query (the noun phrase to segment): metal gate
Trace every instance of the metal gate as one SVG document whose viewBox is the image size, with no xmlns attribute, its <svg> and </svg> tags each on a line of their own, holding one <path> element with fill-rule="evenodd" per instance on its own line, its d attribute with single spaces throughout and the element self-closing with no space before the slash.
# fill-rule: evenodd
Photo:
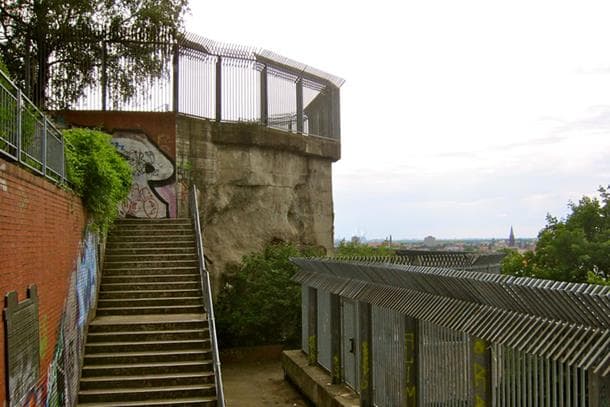
<svg viewBox="0 0 610 407">
<path fill-rule="evenodd" d="M 405 316 L 398 312 L 373 305 L 371 309 L 372 313 L 372 345 L 373 363 L 373 402 L 375 406 L 384 407 L 399 406 L 403 405 L 405 376 L 404 371 L 405 366 L 404 361 L 405 338 L 403 333 Z"/>
<path fill-rule="evenodd" d="M 330 309 L 330 293 L 322 290 L 317 290 L 317 339 L 318 363 L 330 372 L 331 370 L 331 332 Z"/>
</svg>

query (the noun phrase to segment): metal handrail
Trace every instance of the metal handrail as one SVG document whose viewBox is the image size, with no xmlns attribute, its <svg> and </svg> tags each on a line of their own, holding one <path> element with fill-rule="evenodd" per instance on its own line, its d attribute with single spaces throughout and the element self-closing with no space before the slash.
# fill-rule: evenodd
<svg viewBox="0 0 610 407">
<path fill-rule="evenodd" d="M 208 271 L 206 270 L 204 252 L 198 204 L 198 189 L 194 184 L 190 190 L 190 194 L 189 198 L 190 202 L 191 215 L 196 234 L 197 250 L 199 262 L 199 266 L 203 295 L 208 318 L 208 322 L 210 337 L 212 348 L 212 354 L 218 407 L 225 407 L 224 394 L 222 380 L 221 368 L 216 331 L 215 320 L 212 297 L 210 280 Z"/>
<path fill-rule="evenodd" d="M 6 99 L 10 99 L 15 107 L 14 121 L 9 126 L 4 122 L 0 123 L 0 140 L 3 144 L 0 148 L 0 155 L 8 156 L 37 173 L 57 182 L 66 182 L 65 158 L 65 144 L 61 133 L 52 122 L 22 91 L 4 72 L 0 71 L 0 101 L 5 109 L 7 108 Z M 24 147 L 22 122 L 24 114 L 28 114 L 35 123 L 34 133 L 41 132 L 40 139 L 32 146 L 39 150 L 39 156 L 34 156 L 27 146 Z M 48 144 L 52 141 L 56 147 L 55 156 L 49 157 L 52 149 Z M 49 158 L 59 161 L 53 163 L 49 162 Z M 2 119 L 6 121 L 6 116 Z"/>
</svg>

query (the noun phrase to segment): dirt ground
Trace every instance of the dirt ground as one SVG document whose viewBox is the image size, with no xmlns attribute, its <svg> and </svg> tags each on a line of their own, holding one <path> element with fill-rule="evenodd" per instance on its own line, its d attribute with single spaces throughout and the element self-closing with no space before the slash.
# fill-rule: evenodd
<svg viewBox="0 0 610 407">
<path fill-rule="evenodd" d="M 228 362 L 222 364 L 222 371 L 226 403 L 227 407 L 257 407 L 280 406 L 303 407 L 309 406 L 295 388 L 288 382 L 284 380 L 284 375 L 280 360 L 268 360 L 270 361 L 247 362 Z"/>
</svg>

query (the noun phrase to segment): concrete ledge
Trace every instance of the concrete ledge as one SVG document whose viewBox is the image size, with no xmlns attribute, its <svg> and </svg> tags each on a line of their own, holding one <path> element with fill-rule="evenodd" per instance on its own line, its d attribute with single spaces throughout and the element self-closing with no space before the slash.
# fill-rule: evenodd
<svg viewBox="0 0 610 407">
<path fill-rule="evenodd" d="M 358 395 L 354 391 L 343 385 L 332 385 L 330 375 L 320 367 L 314 366 L 309 366 L 305 354 L 300 350 L 293 350 L 282 352 L 282 365 L 286 375 L 293 384 L 296 385 L 305 396 L 318 407 L 351 407 L 360 406 L 360 400 Z"/>
</svg>

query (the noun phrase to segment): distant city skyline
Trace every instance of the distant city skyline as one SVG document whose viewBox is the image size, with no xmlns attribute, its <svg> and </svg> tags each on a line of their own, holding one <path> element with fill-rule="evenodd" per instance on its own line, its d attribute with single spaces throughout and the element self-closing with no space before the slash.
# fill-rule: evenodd
<svg viewBox="0 0 610 407">
<path fill-rule="evenodd" d="M 397 2 L 386 0 L 370 3 L 310 0 L 304 8 L 302 3 L 270 0 L 262 7 L 254 2 L 227 0 L 223 2 L 191 2 L 192 15 L 187 18 L 187 29 L 216 40 L 262 47 L 347 79 L 341 91 L 342 115 L 342 159 L 333 166 L 335 236 L 348 238 L 362 230 L 370 238 L 391 235 L 401 238 L 433 236 L 439 238 L 506 237 L 512 224 L 517 237 L 535 237 L 544 224 L 547 212 L 558 217 L 566 216 L 568 201 L 577 201 L 584 195 L 595 196 L 598 186 L 610 183 L 610 24 L 610 3 L 603 1 L 556 2 L 551 0 L 498 2 L 437 0 L 426 2 Z"/>
</svg>

